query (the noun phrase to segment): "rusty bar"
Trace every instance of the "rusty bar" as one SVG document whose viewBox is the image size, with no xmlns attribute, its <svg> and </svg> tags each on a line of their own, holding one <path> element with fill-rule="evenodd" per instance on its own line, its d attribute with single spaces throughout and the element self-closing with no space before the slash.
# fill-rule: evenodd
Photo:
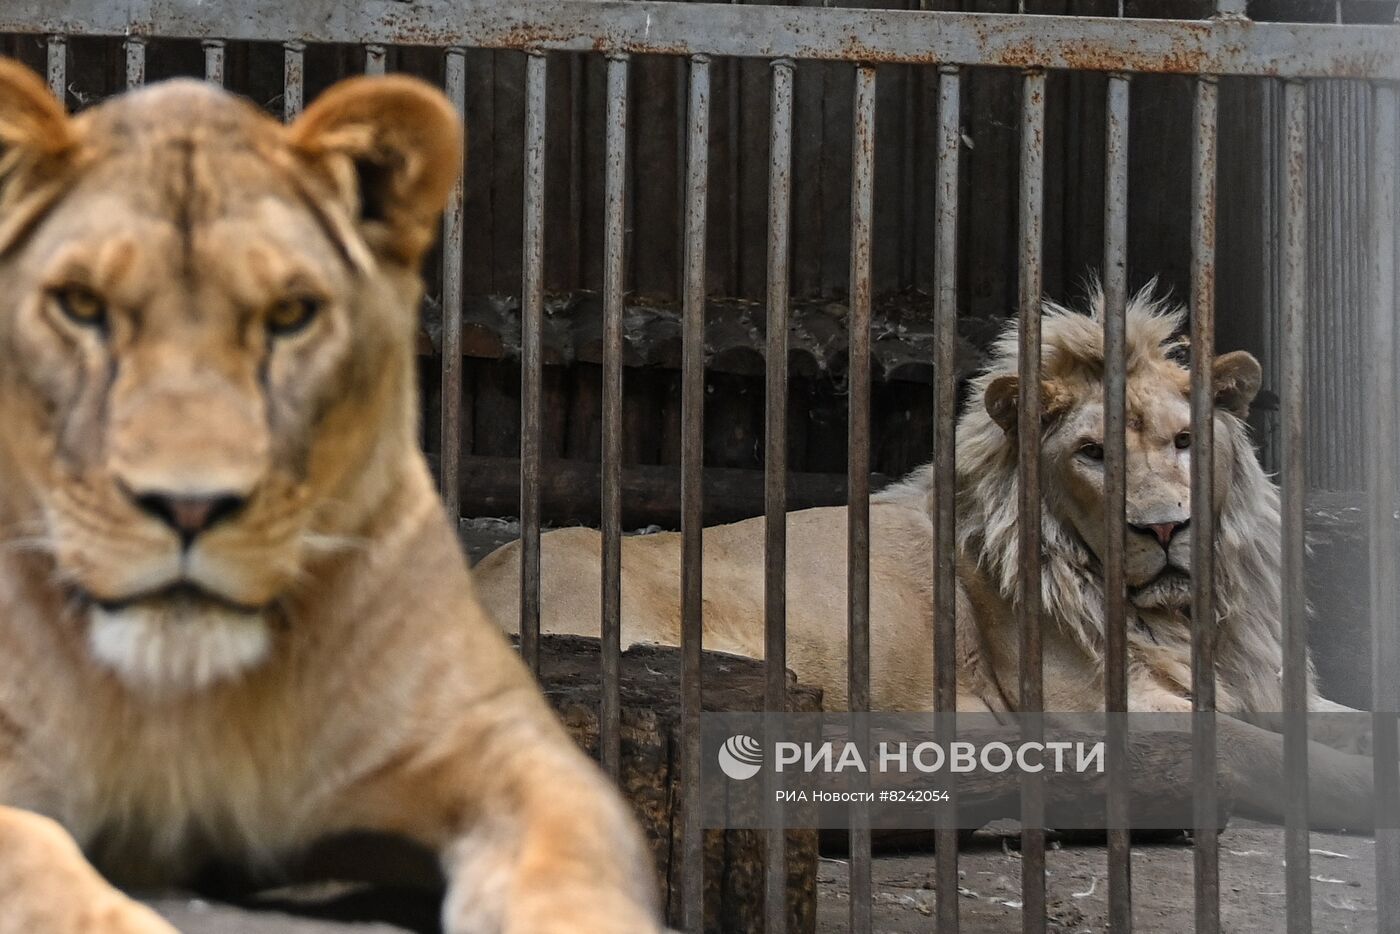
<svg viewBox="0 0 1400 934">
<path fill-rule="evenodd" d="M 145 84 L 147 38 L 133 35 L 127 37 L 124 42 L 125 60 L 125 75 L 127 88 L 136 88 Z"/>
<path fill-rule="evenodd" d="M 365 48 L 365 65 L 364 74 L 372 76 L 379 76 L 386 74 L 386 63 L 387 53 L 386 46 L 380 43 L 366 43 Z"/>
<path fill-rule="evenodd" d="M 0 8 L 0 32 L 124 36 L 138 24 L 140 33 L 175 38 L 280 41 L 291 35 L 328 43 L 451 46 L 550 51 L 596 52 L 599 47 L 636 54 L 735 56 L 1001 67 L 1194 74 L 1400 79 L 1395 27 L 1256 22 L 1235 15 L 1206 20 L 1002 14 L 714 3 L 608 2 L 601 0 L 553 0 L 549 3 L 521 3 L 516 0 L 474 0 L 467 15 L 460 0 L 417 0 L 413 3 L 344 4 L 328 15 L 322 5 L 281 0 L 245 0 L 236 4 L 197 3 L 190 0 L 7 0 Z"/>
<path fill-rule="evenodd" d="M 869 566 L 870 424 L 871 259 L 875 162 L 876 69 L 863 63 L 856 68 L 853 111 L 850 265 L 848 441 L 847 570 L 848 624 L 848 709 L 855 714 L 870 710 L 870 570 Z M 862 820 L 864 810 L 858 803 L 853 809 L 853 825 L 850 832 L 850 870 L 849 889 L 850 931 L 854 934 L 869 934 L 872 925 L 871 838 L 868 824 Z M 868 724 L 862 719 L 855 724 L 853 739 L 862 750 L 868 747 Z"/>
<path fill-rule="evenodd" d="M 1040 388 L 1044 170 L 1044 143 L 1046 78 L 1043 71 L 1027 71 L 1023 80 L 1020 175 L 1018 470 L 1019 629 L 1020 635 L 1018 710 L 1035 715 L 1044 710 L 1041 623 L 1041 515 L 1040 460 L 1041 397 Z M 1045 927 L 1045 844 L 1043 783 L 1038 773 L 1028 773 L 1023 778 L 1021 835 L 1022 929 L 1025 934 L 1043 934 Z M 1022 723 L 1025 740 L 1038 742 L 1043 730 L 1038 719 Z"/>
<path fill-rule="evenodd" d="M 1214 403 L 1212 385 L 1215 330 L 1215 277 L 1218 81 L 1210 75 L 1196 81 L 1194 112 L 1190 300 L 1191 332 L 1191 506 L 1192 528 L 1191 568 L 1192 590 L 1193 824 L 1195 929 L 1198 934 L 1217 934 L 1220 927 L 1219 892 L 1219 847 L 1217 829 L 1216 694 L 1215 661 L 1216 617 L 1214 603 Z"/>
<path fill-rule="evenodd" d="M 1306 139 L 1307 105 L 1306 84 L 1291 80 L 1284 85 L 1285 125 L 1281 217 L 1282 282 L 1281 305 L 1281 418 L 1283 458 L 1281 475 L 1283 662 L 1285 780 L 1288 796 L 1285 818 L 1286 914 L 1290 934 L 1308 934 L 1311 930 L 1311 904 L 1307 790 L 1307 613 L 1304 586 L 1304 441 L 1306 249 Z"/>
<path fill-rule="evenodd" d="M 300 114 L 304 105 L 304 63 L 305 43 L 300 41 L 289 41 L 284 44 L 284 84 L 283 101 L 284 119 L 289 123 Z"/>
<path fill-rule="evenodd" d="M 226 44 L 224 40 L 218 39 L 212 39 L 202 42 L 204 54 L 204 72 L 205 80 L 222 87 L 225 82 L 226 52 Z"/>
<path fill-rule="evenodd" d="M 1126 717 L 1127 705 L 1127 626 L 1125 570 L 1126 500 L 1126 331 L 1130 81 L 1127 75 L 1115 74 L 1108 79 L 1106 114 L 1103 300 L 1104 304 L 1104 409 L 1103 436 L 1105 491 L 1104 617 L 1106 662 L 1105 679 L 1105 710 L 1110 713 L 1107 734 L 1108 793 L 1107 808 L 1108 919 L 1110 932 L 1131 931 L 1131 858 L 1129 832 Z"/>
<path fill-rule="evenodd" d="M 1370 439 L 1368 465 L 1368 513 L 1371 548 L 1371 612 L 1373 647 L 1373 745 L 1377 816 L 1375 834 L 1378 930 L 1383 934 L 1400 934 L 1400 757 L 1397 753 L 1396 719 L 1400 706 L 1400 607 L 1397 597 L 1397 533 L 1395 520 L 1397 420 L 1397 380 L 1395 366 L 1397 297 L 1396 257 L 1397 195 L 1397 124 L 1400 120 L 1400 95 L 1394 85 L 1377 85 L 1373 91 L 1369 234 L 1371 262 L 1370 266 L 1371 346 L 1368 355 L 1370 411 L 1366 422 L 1374 434 Z"/>
<path fill-rule="evenodd" d="M 540 614 L 540 494 L 542 395 L 542 333 L 543 323 L 547 57 L 541 52 L 527 54 L 524 131 L 524 190 L 522 268 L 520 498 L 521 546 L 520 649 L 530 669 L 538 674 Z"/>
<path fill-rule="evenodd" d="M 953 741 L 957 729 L 950 721 L 957 707 L 956 521 L 957 317 L 957 244 L 960 149 L 962 145 L 961 110 L 961 76 L 957 67 L 940 68 L 934 228 L 935 412 L 933 464 L 934 476 L 934 577 L 933 582 L 935 702 L 942 743 Z M 946 825 L 936 830 L 936 890 L 941 893 L 958 892 L 958 837 L 955 796 L 943 806 L 949 817 Z M 956 934 L 959 927 L 958 897 L 938 898 L 936 928 L 939 934 Z M 950 783 L 950 795 L 957 793 Z"/>
<path fill-rule="evenodd" d="M 67 91 L 67 59 L 68 41 L 64 35 L 50 35 L 47 41 L 46 66 L 48 84 L 52 92 L 59 102 L 66 105 Z"/>
<path fill-rule="evenodd" d="M 602 661 L 601 758 L 606 772 L 615 779 L 620 775 L 621 534 L 622 508 L 623 363 L 625 267 L 624 263 L 626 200 L 629 61 L 627 55 L 610 55 L 607 60 L 606 153 L 604 188 L 603 378 L 601 511 L 602 521 Z"/>
<path fill-rule="evenodd" d="M 439 482 L 445 509 L 454 529 L 460 522 L 460 466 L 462 447 L 462 385 L 463 373 L 462 332 L 464 211 L 464 177 L 459 169 L 443 218 L 442 300 L 441 304 L 442 324 L 440 384 L 440 419 Z M 465 114 L 466 94 L 466 54 L 463 48 L 448 48 L 444 55 L 444 90 L 460 116 Z"/>
<path fill-rule="evenodd" d="M 683 745 L 681 786 L 683 795 L 682 888 L 682 928 L 690 934 L 700 934 L 703 928 L 703 842 L 700 813 L 700 720 L 701 704 L 703 497 L 704 326 L 706 279 L 706 210 L 708 195 L 711 63 L 707 55 L 690 58 L 687 107 L 687 135 L 684 210 L 681 499 L 682 503 L 682 725 Z"/>
<path fill-rule="evenodd" d="M 787 384 L 793 100 L 794 62 L 781 58 L 771 64 L 771 84 L 768 205 L 765 430 L 764 468 L 765 480 L 764 620 L 765 624 L 765 710 L 775 714 L 786 711 L 786 616 Z M 767 831 L 765 877 L 765 931 L 777 934 L 785 930 L 787 882 L 785 835 L 781 829 Z M 775 786 L 765 798 L 775 804 L 776 792 Z"/>
</svg>

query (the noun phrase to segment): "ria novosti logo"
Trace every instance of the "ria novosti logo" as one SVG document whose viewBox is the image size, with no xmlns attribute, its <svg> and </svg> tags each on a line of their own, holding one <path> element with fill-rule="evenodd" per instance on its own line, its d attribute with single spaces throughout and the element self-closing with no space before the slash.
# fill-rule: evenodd
<svg viewBox="0 0 1400 934">
<path fill-rule="evenodd" d="M 718 753 L 718 763 L 723 773 L 732 780 L 749 780 L 760 771 L 763 761 L 763 752 L 760 743 L 749 735 L 737 734 L 725 741 Z"/>
</svg>

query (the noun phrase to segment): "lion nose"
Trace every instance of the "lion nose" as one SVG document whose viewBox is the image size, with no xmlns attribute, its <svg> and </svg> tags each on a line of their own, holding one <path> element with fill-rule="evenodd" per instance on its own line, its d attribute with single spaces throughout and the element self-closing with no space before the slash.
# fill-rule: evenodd
<svg viewBox="0 0 1400 934">
<path fill-rule="evenodd" d="M 1187 521 L 1177 522 L 1156 523 L 1143 525 L 1132 525 L 1134 529 L 1143 533 L 1155 536 L 1164 549 L 1169 547 L 1172 540 L 1179 531 L 1187 526 Z"/>
<path fill-rule="evenodd" d="M 199 535 L 220 522 L 233 516 L 243 509 L 248 499 L 242 495 L 226 492 L 198 495 L 177 494 L 161 491 L 153 491 L 134 495 L 134 502 L 143 511 L 167 525 L 179 535 L 186 547 Z"/>
</svg>

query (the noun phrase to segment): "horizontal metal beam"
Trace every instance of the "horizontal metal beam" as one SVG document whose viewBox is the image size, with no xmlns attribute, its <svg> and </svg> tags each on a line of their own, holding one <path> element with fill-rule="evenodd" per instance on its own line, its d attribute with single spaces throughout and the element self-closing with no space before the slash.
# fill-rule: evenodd
<svg viewBox="0 0 1400 934">
<path fill-rule="evenodd" d="M 0 32 L 270 41 L 447 46 L 650 54 L 731 56 L 1111 71 L 1386 79 L 1400 79 L 1400 27 L 1250 22 L 1229 18 L 1214 20 L 1157 20 L 1028 15 L 611 0 L 553 0 L 544 4 L 511 0 L 369 0 L 351 5 L 340 0 L 256 0 L 219 4 L 198 0 L 7 0 L 0 8 Z"/>
</svg>

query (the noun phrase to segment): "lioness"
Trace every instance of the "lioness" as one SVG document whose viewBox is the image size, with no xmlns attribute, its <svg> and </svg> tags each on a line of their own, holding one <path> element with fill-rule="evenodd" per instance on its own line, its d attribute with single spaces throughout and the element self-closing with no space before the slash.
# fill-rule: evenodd
<svg viewBox="0 0 1400 934">
<path fill-rule="evenodd" d="M 1126 572 L 1130 590 L 1129 705 L 1135 711 L 1190 712 L 1190 427 L 1188 371 L 1174 358 L 1184 311 L 1155 302 L 1144 291 L 1127 308 L 1128 491 Z M 1042 321 L 1044 427 L 1042 441 L 1045 707 L 1051 711 L 1102 711 L 1104 656 L 1101 554 L 1104 542 L 1101 298 L 1090 315 L 1047 303 Z M 989 368 L 976 380 L 957 429 L 958 710 L 998 712 L 1018 709 L 1017 540 L 1017 338 L 1014 325 L 997 341 Z M 1221 712 L 1253 716 L 1281 710 L 1279 496 L 1255 459 L 1243 418 L 1260 385 L 1260 364 L 1245 352 L 1222 354 L 1214 364 L 1217 523 L 1218 705 Z M 933 696 L 931 468 L 926 467 L 871 498 L 871 599 L 872 707 L 885 710 L 929 709 Z M 843 709 L 846 696 L 846 510 L 838 507 L 801 510 L 788 516 L 787 595 L 789 665 L 801 680 L 823 687 L 829 708 Z M 764 655 L 763 518 L 707 529 L 704 538 L 704 647 L 759 658 Z M 622 642 L 678 644 L 680 541 L 675 533 L 629 537 L 622 542 Z M 600 624 L 600 540 L 595 531 L 565 528 L 542 539 L 542 625 L 546 631 L 597 635 Z M 1282 816 L 1280 736 L 1229 718 L 1220 726 L 1222 763 L 1243 804 L 1258 815 Z M 1370 823 L 1371 760 L 1313 744 L 1313 817 L 1319 826 L 1361 828 Z M 518 545 L 510 544 L 487 556 L 475 569 L 481 600 L 506 627 L 518 627 Z M 1311 690 L 1313 710 L 1346 711 Z"/>
<path fill-rule="evenodd" d="M 460 120 L 442 94 L 410 78 L 352 79 L 325 92 L 288 128 L 212 85 L 181 80 L 131 92 L 70 119 L 33 73 L 0 60 L 0 804 L 0 932 L 156 932 L 170 927 L 102 882 L 59 824 L 112 876 L 142 883 L 184 878 L 214 857 L 263 870 L 322 836 L 354 828 L 402 834 L 439 852 L 450 888 L 441 914 L 448 932 L 653 932 L 655 876 L 625 805 L 565 734 L 498 628 L 484 616 L 416 439 L 414 342 L 421 285 L 417 270 L 463 157 Z"/>
</svg>

